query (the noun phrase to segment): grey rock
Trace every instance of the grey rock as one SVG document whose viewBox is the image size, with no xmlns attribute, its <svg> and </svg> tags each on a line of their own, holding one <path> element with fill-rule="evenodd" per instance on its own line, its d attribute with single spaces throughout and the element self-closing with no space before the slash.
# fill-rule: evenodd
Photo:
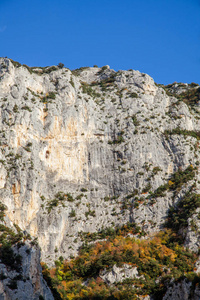
<svg viewBox="0 0 200 300">
<path fill-rule="evenodd" d="M 198 286 L 194 288 L 192 287 L 192 283 L 185 280 L 182 281 L 178 283 L 174 283 L 171 287 L 168 288 L 166 293 L 164 297 L 163 296 L 163 300 L 172 300 L 170 299 L 177 300 L 181 299 L 184 300 L 189 300 L 187 299 L 195 300 L 199 300 L 200 298 L 200 290 Z"/>
<path fill-rule="evenodd" d="M 24 244 L 26 245 L 19 247 L 21 248 L 15 247 L 13 249 L 15 254 L 21 256 L 22 262 L 18 269 L 12 268 L 0 262 L 1 281 L 0 282 L 0 300 L 7 300 L 9 299 L 16 300 L 18 299 L 23 300 L 31 299 L 29 300 L 38 300 L 41 295 L 45 300 L 52 300 L 54 299 L 50 290 L 42 276 L 42 272 L 40 262 L 40 251 L 37 246 L 33 246 L 28 243 Z"/>
<path fill-rule="evenodd" d="M 170 179 L 171 174 L 180 168 L 184 169 L 191 164 L 195 165 L 200 159 L 196 137 L 177 135 L 166 138 L 165 130 L 172 130 L 178 127 L 184 130 L 200 131 L 199 113 L 188 108 L 186 104 L 173 97 L 168 96 L 163 88 L 156 85 L 150 76 L 133 70 L 116 72 L 109 68 L 84 68 L 72 72 L 65 68 L 36 68 L 30 69 L 24 66 L 17 66 L 10 59 L 0 58 L 0 103 L 1 107 L 0 130 L 1 143 L 0 148 L 0 201 L 7 206 L 6 217 L 11 223 L 15 223 L 23 230 L 38 238 L 41 249 L 42 260 L 50 265 L 61 256 L 65 258 L 75 255 L 82 243 L 79 232 L 95 232 L 106 227 L 119 226 L 128 222 L 135 222 L 149 234 L 161 229 L 166 219 L 169 207 L 179 201 L 182 192 L 174 199 L 169 191 L 165 196 L 157 199 L 153 206 L 149 198 L 149 193 L 142 190 L 149 184 L 151 193 Z M 189 228 L 185 244 L 193 250 L 199 246 L 198 234 L 192 237 Z M 136 197 L 127 198 L 136 188 L 138 192 L 137 198 L 141 200 L 136 208 Z M 197 171 L 196 176 L 196 192 L 199 193 L 199 176 Z M 154 168 L 160 169 L 157 173 L 153 173 Z M 70 193 L 73 198 L 67 199 Z M 191 186 L 192 182 L 183 188 Z"/>
<path fill-rule="evenodd" d="M 109 272 L 106 271 L 106 270 L 101 273 L 100 276 L 107 284 L 111 284 L 119 282 L 124 282 L 122 281 L 128 278 L 134 279 L 132 278 L 140 278 L 142 277 L 138 275 L 137 267 L 133 267 L 127 264 L 124 264 L 123 267 L 116 267 L 118 266 L 114 265 L 111 271 Z"/>
</svg>

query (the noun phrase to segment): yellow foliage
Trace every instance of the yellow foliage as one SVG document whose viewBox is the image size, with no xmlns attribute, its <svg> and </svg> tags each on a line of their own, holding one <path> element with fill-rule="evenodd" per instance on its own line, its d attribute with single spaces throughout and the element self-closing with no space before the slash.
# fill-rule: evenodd
<svg viewBox="0 0 200 300">
<path fill-rule="evenodd" d="M 173 183 L 170 179 L 168 182 L 169 186 L 173 185 L 174 183 L 174 181 Z"/>
<path fill-rule="evenodd" d="M 89 291 L 85 289 L 82 289 L 80 293 L 80 295 L 81 297 L 86 296 L 88 296 Z"/>
<path fill-rule="evenodd" d="M 69 300 L 73 300 L 75 298 L 75 294 L 73 293 L 69 294 L 68 293 L 67 298 Z"/>
<path fill-rule="evenodd" d="M 149 261 L 154 266 L 155 263 L 155 272 L 160 275 L 161 274 L 166 275 L 165 271 L 167 267 L 167 274 L 171 274 L 175 271 L 178 275 L 181 274 L 178 267 L 173 266 L 173 264 L 177 258 L 180 259 L 179 253 L 181 252 L 184 256 L 184 247 L 175 243 L 172 249 L 167 246 L 175 234 L 170 230 L 165 230 L 167 231 L 160 232 L 148 239 L 142 240 L 134 238 L 126 237 L 119 235 L 112 239 L 106 241 L 98 242 L 88 249 L 89 250 L 81 253 L 78 257 L 65 262 L 57 267 L 49 271 L 51 277 L 59 279 L 59 276 L 66 279 L 59 283 L 59 290 L 62 299 L 70 299 L 70 300 L 86 298 L 91 299 L 97 295 L 104 299 L 112 295 L 117 299 L 122 299 L 124 292 L 128 296 L 127 291 L 125 286 L 121 286 L 120 289 L 113 287 L 111 288 L 105 284 L 101 278 L 93 279 L 89 281 L 88 286 L 81 285 L 85 280 L 84 273 L 79 272 L 84 268 L 86 272 L 92 268 L 92 264 L 101 263 L 103 268 L 112 267 L 108 264 L 110 258 L 112 263 L 112 257 L 117 257 L 121 264 L 125 263 L 135 267 L 139 267 L 146 264 L 149 265 Z M 145 290 L 145 281 L 140 281 L 139 280 L 133 283 L 136 289 L 141 290 L 139 291 Z M 183 261 L 186 265 L 193 266 L 193 263 L 189 256 L 185 255 Z M 105 255 L 108 260 L 102 265 L 102 256 Z M 130 256 L 130 258 L 135 257 L 135 260 L 130 259 L 130 261 L 126 258 Z M 131 293 L 131 299 L 137 299 Z M 67 298 L 65 298 L 63 290 L 67 294 Z M 153 269 L 151 276 L 154 276 L 154 269 Z M 124 262 L 122 259 L 124 256 Z M 149 276 L 149 270 L 147 275 Z"/>
</svg>

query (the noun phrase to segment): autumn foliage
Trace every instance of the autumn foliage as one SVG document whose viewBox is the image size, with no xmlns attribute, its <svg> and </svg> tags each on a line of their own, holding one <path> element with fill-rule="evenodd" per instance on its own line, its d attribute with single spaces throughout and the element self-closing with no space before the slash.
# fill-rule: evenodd
<svg viewBox="0 0 200 300">
<path fill-rule="evenodd" d="M 66 261 L 61 258 L 56 263 L 56 267 L 50 271 L 46 266 L 43 266 L 43 273 L 45 277 L 52 279 L 52 287 L 56 288 L 61 298 L 59 299 L 138 299 L 138 295 L 154 294 L 157 299 L 165 292 L 166 283 L 169 283 L 171 279 L 177 280 L 185 276 L 192 276 L 194 269 L 194 265 L 197 258 L 196 254 L 190 252 L 184 249 L 184 247 L 176 242 L 176 236 L 172 231 L 166 230 L 165 232 L 161 232 L 150 238 L 141 240 L 133 237 L 119 235 L 109 238 L 105 241 L 95 243 L 83 246 L 80 250 L 79 254 L 76 258 Z M 141 278 L 126 279 L 122 282 L 109 286 L 100 278 L 102 270 L 110 270 L 115 264 L 122 267 L 125 263 L 137 268 Z"/>
</svg>

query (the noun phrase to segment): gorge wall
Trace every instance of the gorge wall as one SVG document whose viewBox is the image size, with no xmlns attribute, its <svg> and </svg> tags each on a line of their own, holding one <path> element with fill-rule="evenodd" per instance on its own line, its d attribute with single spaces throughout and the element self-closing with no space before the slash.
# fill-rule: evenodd
<svg viewBox="0 0 200 300">
<path fill-rule="evenodd" d="M 200 122 L 198 100 L 187 101 L 187 94 L 199 92 L 199 86 L 194 84 L 174 84 L 166 87 L 156 84 L 149 75 L 132 70 L 115 72 L 107 66 L 103 67 L 83 68 L 73 71 L 60 67 L 31 68 L 2 57 L 0 63 L 0 201 L 6 208 L 3 224 L 14 228 L 14 224 L 18 226 L 24 234 L 38 239 L 38 243 L 41 248 L 41 260 L 51 266 L 58 257 L 68 258 L 75 255 L 83 242 L 84 233 L 94 233 L 106 228 L 121 226 L 129 222 L 137 224 L 146 235 L 150 236 L 162 229 L 168 215 L 169 207 L 175 207 L 191 187 L 196 194 L 200 193 L 199 163 L 200 159 L 199 142 Z M 198 207 L 193 214 L 188 216 L 188 225 L 184 232 L 185 246 L 192 250 L 197 251 L 199 247 L 199 229 Z M 184 181 L 174 193 L 172 176 L 186 170 L 192 174 L 188 181 Z M 163 193 L 158 189 L 163 186 Z"/>
</svg>

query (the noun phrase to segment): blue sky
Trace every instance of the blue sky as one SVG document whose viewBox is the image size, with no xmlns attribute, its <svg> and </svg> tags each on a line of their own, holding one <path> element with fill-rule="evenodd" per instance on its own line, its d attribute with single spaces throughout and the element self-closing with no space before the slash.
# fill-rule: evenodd
<svg viewBox="0 0 200 300">
<path fill-rule="evenodd" d="M 0 0 L 0 56 L 6 56 L 27 65 L 36 66 L 56 65 L 60 62 L 64 63 L 66 67 L 73 69 L 85 66 L 91 66 L 95 64 L 99 66 L 108 65 L 115 70 L 126 69 L 134 69 L 148 74 L 153 77 L 156 82 L 167 84 L 175 81 L 180 82 L 196 82 L 200 84 L 200 0 L 68 0 Z"/>
</svg>

